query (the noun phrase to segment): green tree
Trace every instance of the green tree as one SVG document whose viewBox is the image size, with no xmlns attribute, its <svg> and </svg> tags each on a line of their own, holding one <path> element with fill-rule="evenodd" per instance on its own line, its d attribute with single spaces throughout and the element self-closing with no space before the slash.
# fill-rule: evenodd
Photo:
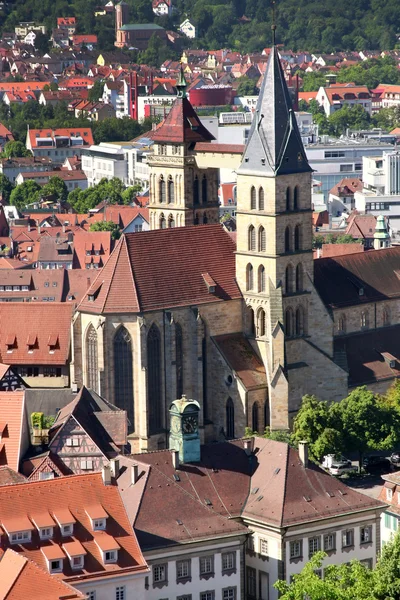
<svg viewBox="0 0 400 600">
<path fill-rule="evenodd" d="M 326 433 L 330 425 L 330 415 L 328 402 L 319 400 L 314 396 L 307 395 L 303 397 L 301 407 L 294 420 L 293 433 L 293 440 L 297 443 L 306 439 L 309 443 L 310 456 L 319 462 L 327 452 L 332 452 L 332 448 L 325 448 L 323 442 L 326 438 Z"/>
<path fill-rule="evenodd" d="M 33 180 L 28 180 L 14 188 L 10 196 L 10 204 L 17 207 L 20 210 L 29 204 L 30 204 L 38 200 L 39 193 L 42 189 L 40 185 Z"/>
<path fill-rule="evenodd" d="M 12 190 L 13 192 L 14 186 L 11 182 L 4 174 L 0 174 L 0 193 L 2 198 L 6 203 L 9 201 Z"/>
<path fill-rule="evenodd" d="M 2 154 L 5 158 L 24 157 L 31 156 L 31 153 L 22 142 L 18 141 L 10 141 L 5 144 L 3 153 Z"/>
<path fill-rule="evenodd" d="M 381 554 L 374 571 L 374 600 L 400 600 L 400 530 L 391 541 L 383 546 Z"/>
<path fill-rule="evenodd" d="M 239 83 L 237 91 L 238 96 L 254 96 L 259 94 L 259 90 L 256 85 L 256 82 L 248 77 L 243 76 L 238 79 Z"/>
<path fill-rule="evenodd" d="M 125 189 L 122 193 L 122 200 L 123 204 L 128 205 L 130 205 L 133 201 L 136 196 L 141 190 L 141 186 L 139 185 L 134 185 L 136 186 L 129 187 Z"/>
<path fill-rule="evenodd" d="M 97 80 L 91 89 L 89 89 L 88 96 L 88 100 L 91 102 L 97 102 L 102 97 L 104 89 L 104 82 Z"/>
<path fill-rule="evenodd" d="M 50 46 L 50 42 L 48 36 L 40 31 L 36 33 L 36 36 L 34 41 L 34 45 L 35 49 L 39 51 L 42 54 L 46 54 L 49 50 Z"/>
<path fill-rule="evenodd" d="M 59 177 L 55 176 L 50 178 L 48 182 L 42 189 L 42 196 L 55 196 L 58 200 L 62 202 L 66 201 L 68 194 L 68 189 L 63 179 Z"/>
<path fill-rule="evenodd" d="M 101 222 L 96 222 L 90 225 L 90 231 L 111 231 L 111 239 L 116 240 L 120 238 L 121 233 L 120 229 L 118 225 L 111 221 L 99 221 Z"/>
</svg>

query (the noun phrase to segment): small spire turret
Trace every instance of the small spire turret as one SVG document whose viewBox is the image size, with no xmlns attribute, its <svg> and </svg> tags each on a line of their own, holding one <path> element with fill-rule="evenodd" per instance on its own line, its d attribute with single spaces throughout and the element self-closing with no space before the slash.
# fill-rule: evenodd
<svg viewBox="0 0 400 600">
<path fill-rule="evenodd" d="M 179 76 L 176 85 L 177 92 L 177 97 L 180 98 L 186 98 L 187 96 L 186 92 L 187 86 L 187 82 L 184 73 L 182 64 L 181 63 Z"/>
</svg>

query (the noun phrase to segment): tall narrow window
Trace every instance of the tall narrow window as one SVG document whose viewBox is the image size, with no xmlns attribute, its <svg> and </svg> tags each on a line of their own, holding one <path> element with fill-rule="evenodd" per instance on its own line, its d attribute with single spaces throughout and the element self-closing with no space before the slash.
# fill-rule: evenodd
<svg viewBox="0 0 400 600">
<path fill-rule="evenodd" d="M 293 200 L 293 210 L 298 210 L 299 204 L 299 187 L 297 186 L 296 185 L 294 189 Z"/>
<path fill-rule="evenodd" d="M 249 263 L 246 268 L 246 289 L 249 290 L 253 290 L 254 284 L 254 277 L 253 266 Z"/>
<path fill-rule="evenodd" d="M 270 412 L 269 401 L 268 397 L 267 397 L 264 404 L 264 429 L 270 426 Z"/>
<path fill-rule="evenodd" d="M 207 179 L 205 175 L 204 174 L 202 181 L 202 200 L 203 204 L 206 204 L 208 201 L 208 190 Z"/>
<path fill-rule="evenodd" d="M 205 421 L 208 419 L 208 366 L 207 340 L 205 332 L 202 342 L 202 377 L 203 395 L 202 393 L 203 401 L 203 417 Z"/>
<path fill-rule="evenodd" d="M 260 265 L 258 269 L 258 292 L 265 292 L 265 267 L 262 265 Z"/>
<path fill-rule="evenodd" d="M 233 439 L 235 436 L 235 426 L 234 405 L 232 399 L 229 397 L 226 404 L 226 437 L 229 439 Z"/>
<path fill-rule="evenodd" d="M 261 337 L 265 336 L 266 315 L 264 310 L 260 309 L 257 314 L 257 320 L 258 336 Z"/>
<path fill-rule="evenodd" d="M 259 210 L 262 211 L 264 210 L 265 203 L 264 200 L 264 190 L 261 186 L 259 189 Z"/>
<path fill-rule="evenodd" d="M 266 250 L 266 233 L 264 227 L 261 226 L 258 231 L 258 251 L 261 252 L 265 252 Z"/>
<path fill-rule="evenodd" d="M 255 432 L 259 432 L 259 424 L 258 413 L 259 411 L 257 402 L 254 402 L 252 408 L 252 431 Z"/>
<path fill-rule="evenodd" d="M 162 424 L 162 387 L 161 383 L 162 379 L 161 364 L 161 339 L 159 330 L 157 326 L 153 324 L 150 329 L 147 338 L 147 376 L 148 398 L 149 426 L 149 433 L 155 433 L 161 430 Z"/>
<path fill-rule="evenodd" d="M 175 199 L 175 194 L 174 183 L 171 176 L 169 176 L 168 181 L 168 203 L 174 203 Z"/>
<path fill-rule="evenodd" d="M 385 308 L 383 309 L 382 318 L 383 326 L 386 326 L 390 324 L 390 321 L 389 312 L 387 308 Z"/>
<path fill-rule="evenodd" d="M 255 229 L 253 225 L 250 225 L 249 229 L 248 230 L 248 250 L 251 251 L 255 251 L 256 247 L 256 234 Z"/>
<path fill-rule="evenodd" d="M 198 214 L 196 214 L 194 220 L 194 225 L 198 225 L 199 223 L 199 218 Z"/>
<path fill-rule="evenodd" d="M 133 367 L 132 344 L 131 336 L 125 327 L 120 327 L 114 337 L 113 345 L 114 355 L 114 385 L 115 405 L 121 409 L 126 410 L 129 422 L 129 431 L 134 431 L 134 402 L 133 379 Z"/>
<path fill-rule="evenodd" d="M 173 216 L 171 215 L 169 215 L 168 220 L 168 228 L 174 228 L 175 226 L 175 220 Z"/>
<path fill-rule="evenodd" d="M 295 322 L 296 328 L 296 332 L 295 332 L 297 336 L 302 336 L 304 332 L 304 318 L 303 309 L 302 307 L 298 307 L 296 311 L 296 318 Z"/>
<path fill-rule="evenodd" d="M 367 313 L 366 311 L 361 313 L 361 328 L 368 328 L 369 323 L 369 319 L 368 312 Z"/>
<path fill-rule="evenodd" d="M 159 193 L 160 203 L 165 203 L 166 201 L 166 187 L 164 179 L 162 175 L 161 174 L 159 181 Z"/>
<path fill-rule="evenodd" d="M 99 393 L 98 384 L 98 350 L 97 335 L 96 331 L 91 324 L 87 332 L 86 343 L 86 355 L 87 377 L 87 387 Z"/>
<path fill-rule="evenodd" d="M 286 268 L 285 275 L 285 290 L 286 294 L 292 293 L 293 291 L 293 269 L 292 265 L 289 264 Z"/>
<path fill-rule="evenodd" d="M 254 336 L 255 334 L 255 323 L 254 310 L 249 305 L 246 309 L 247 321 L 247 328 L 249 335 Z"/>
<path fill-rule="evenodd" d="M 295 251 L 296 251 L 300 250 L 301 244 L 301 230 L 300 225 L 296 225 L 294 232 L 294 247 Z"/>
<path fill-rule="evenodd" d="M 341 333 L 345 333 L 346 331 L 346 318 L 344 314 L 343 314 L 339 317 L 338 322 L 338 332 Z"/>
<path fill-rule="evenodd" d="M 285 230 L 285 252 L 290 252 L 291 248 L 290 237 L 291 239 L 291 231 L 289 226 L 287 226 Z"/>
<path fill-rule="evenodd" d="M 303 290 L 303 268 L 301 263 L 299 263 L 296 267 L 296 291 L 299 292 Z"/>
<path fill-rule="evenodd" d="M 159 222 L 159 228 L 161 229 L 165 229 L 166 227 L 166 220 L 163 213 L 160 215 Z"/>
<path fill-rule="evenodd" d="M 292 337 L 293 335 L 293 314 L 291 309 L 290 308 L 285 311 L 285 333 L 287 337 Z"/>
<path fill-rule="evenodd" d="M 182 329 L 179 323 L 175 323 L 175 353 L 176 375 L 176 396 L 178 399 L 182 397 L 183 393 L 183 342 Z"/>
<path fill-rule="evenodd" d="M 252 186 L 250 192 L 250 206 L 251 210 L 256 210 L 256 190 L 254 186 Z"/>
<path fill-rule="evenodd" d="M 287 187 L 286 192 L 286 211 L 290 211 L 291 198 L 290 197 L 290 189 L 291 188 Z"/>
<path fill-rule="evenodd" d="M 199 181 L 197 175 L 196 175 L 193 182 L 193 199 L 194 205 L 198 205 L 199 203 Z"/>
<path fill-rule="evenodd" d="M 204 213 L 203 218 L 203 224 L 207 224 L 208 222 L 208 218 L 206 213 Z"/>
</svg>

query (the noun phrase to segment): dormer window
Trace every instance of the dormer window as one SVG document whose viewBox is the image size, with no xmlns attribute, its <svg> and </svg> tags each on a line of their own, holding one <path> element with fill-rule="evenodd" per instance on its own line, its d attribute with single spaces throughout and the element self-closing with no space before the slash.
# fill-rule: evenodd
<svg viewBox="0 0 400 600">
<path fill-rule="evenodd" d="M 84 564 L 84 556 L 82 555 L 78 556 L 76 556 L 72 558 L 71 563 L 71 568 L 74 569 L 82 569 Z"/>
<path fill-rule="evenodd" d="M 105 530 L 106 528 L 106 520 L 104 519 L 97 519 L 93 521 L 93 530 Z"/>
<path fill-rule="evenodd" d="M 11 533 L 9 536 L 9 540 L 11 544 L 22 543 L 26 543 L 31 541 L 31 531 L 19 531 L 21 532 Z"/>
<path fill-rule="evenodd" d="M 51 539 L 53 536 L 53 529 L 52 527 L 48 527 L 46 528 L 41 528 L 39 531 L 40 539 L 42 540 Z"/>
<path fill-rule="evenodd" d="M 61 528 L 61 535 L 64 536 L 69 536 L 73 534 L 73 525 L 72 523 L 70 524 L 62 525 Z"/>
<path fill-rule="evenodd" d="M 115 550 L 111 550 L 113 551 L 108 551 L 104 553 L 104 562 L 107 563 L 113 563 L 117 561 L 118 552 Z"/>
<path fill-rule="evenodd" d="M 7 353 L 12 353 L 14 348 L 18 347 L 16 345 L 16 338 L 15 334 L 8 334 L 6 338 Z"/>
<path fill-rule="evenodd" d="M 61 535 L 65 537 L 73 534 L 73 527 L 75 522 L 76 522 L 73 516 L 69 510 L 65 508 L 66 509 L 59 509 L 54 512 L 54 518 L 60 527 Z"/>
<path fill-rule="evenodd" d="M 29 334 L 28 336 L 27 343 L 28 349 L 28 353 L 33 353 L 34 349 L 37 348 L 37 338 L 36 334 Z"/>
<path fill-rule="evenodd" d="M 53 560 L 49 562 L 49 572 L 52 573 L 57 573 L 62 572 L 63 561 L 60 559 L 56 560 Z"/>
<path fill-rule="evenodd" d="M 86 512 L 91 521 L 93 531 L 101 531 L 106 529 L 106 520 L 108 517 L 108 515 L 101 505 L 102 504 L 96 504 L 98 505 L 93 505 L 86 508 Z"/>
<path fill-rule="evenodd" d="M 70 542 L 64 543 L 62 547 L 64 551 L 67 555 L 70 561 L 70 565 L 73 570 L 81 570 L 84 566 L 84 557 L 87 553 L 85 549 L 79 541 L 75 540 Z"/>
</svg>

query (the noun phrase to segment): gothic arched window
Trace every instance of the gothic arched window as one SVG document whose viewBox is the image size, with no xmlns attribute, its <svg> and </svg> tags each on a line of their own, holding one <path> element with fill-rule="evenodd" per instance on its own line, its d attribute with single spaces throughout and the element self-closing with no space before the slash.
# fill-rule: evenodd
<svg viewBox="0 0 400 600">
<path fill-rule="evenodd" d="M 260 265 L 258 269 L 258 292 L 265 292 L 265 267 L 262 265 Z"/>
<path fill-rule="evenodd" d="M 232 399 L 229 397 L 226 404 L 226 437 L 229 439 L 233 439 L 235 436 L 235 426 L 234 405 Z"/>
<path fill-rule="evenodd" d="M 153 324 L 150 329 L 147 338 L 147 376 L 148 398 L 149 426 L 149 432 L 154 433 L 160 431 L 162 424 L 162 387 L 161 383 L 162 379 L 161 354 L 161 338 L 159 330 L 157 326 Z"/>
<path fill-rule="evenodd" d="M 164 179 L 162 175 L 161 174 L 159 181 L 159 199 L 160 203 L 165 203 L 166 201 L 166 187 Z"/>
<path fill-rule="evenodd" d="M 163 213 L 160 215 L 159 224 L 160 229 L 165 229 L 166 227 L 166 220 Z"/>
<path fill-rule="evenodd" d="M 182 329 L 179 323 L 175 323 L 175 352 L 176 374 L 176 396 L 178 399 L 182 397 L 183 393 L 183 340 Z"/>
<path fill-rule="evenodd" d="M 98 371 L 98 353 L 97 334 L 92 324 L 91 324 L 88 329 L 86 337 L 86 356 L 87 378 L 87 387 L 97 392 L 99 391 L 98 386 L 98 380 L 99 376 Z"/>
<path fill-rule="evenodd" d="M 344 314 L 343 314 L 339 317 L 338 322 L 338 332 L 341 333 L 345 333 L 346 329 L 346 318 Z"/>
<path fill-rule="evenodd" d="M 291 188 L 287 187 L 286 192 L 286 211 L 290 211 L 290 203 L 291 205 L 290 196 L 290 189 Z"/>
<path fill-rule="evenodd" d="M 293 202 L 293 210 L 298 210 L 299 200 L 299 187 L 297 186 L 296 185 L 294 189 Z"/>
<path fill-rule="evenodd" d="M 388 309 L 386 307 L 383 309 L 382 318 L 383 326 L 386 326 L 390 324 L 390 318 Z"/>
<path fill-rule="evenodd" d="M 259 209 L 260 211 L 264 210 L 265 203 L 264 198 L 264 190 L 261 186 L 259 189 Z"/>
<path fill-rule="evenodd" d="M 169 215 L 168 220 L 168 228 L 174 228 L 175 226 L 175 220 L 173 216 L 171 215 Z"/>
<path fill-rule="evenodd" d="M 301 244 L 301 229 L 300 225 L 296 225 L 294 232 L 294 247 L 295 251 L 296 251 L 300 250 Z"/>
<path fill-rule="evenodd" d="M 254 284 L 254 277 L 253 266 L 249 263 L 246 268 L 246 289 L 249 290 L 253 290 Z"/>
<path fill-rule="evenodd" d="M 361 313 L 361 328 L 368 328 L 369 322 L 369 316 L 367 311 Z"/>
<path fill-rule="evenodd" d="M 204 174 L 202 181 L 202 200 L 203 204 L 207 203 L 208 201 L 208 192 L 207 179 L 205 175 Z"/>
<path fill-rule="evenodd" d="M 304 332 L 304 316 L 303 309 L 302 307 L 298 307 L 296 311 L 295 326 L 296 331 L 295 332 L 297 336 L 302 336 Z"/>
<path fill-rule="evenodd" d="M 196 214 L 194 220 L 194 225 L 198 225 L 199 223 L 199 218 L 198 214 Z"/>
<path fill-rule="evenodd" d="M 261 226 L 258 231 L 258 251 L 261 252 L 265 252 L 266 250 L 266 234 L 265 230 L 263 226 Z"/>
<path fill-rule="evenodd" d="M 254 401 L 252 408 L 252 431 L 258 433 L 259 431 L 259 421 L 258 416 L 259 410 L 258 403 Z"/>
<path fill-rule="evenodd" d="M 255 334 L 255 319 L 253 307 L 247 306 L 246 310 L 247 322 L 247 328 L 249 335 L 254 336 Z"/>
<path fill-rule="evenodd" d="M 207 224 L 208 222 L 208 218 L 206 213 L 204 213 L 203 218 L 203 224 Z"/>
<path fill-rule="evenodd" d="M 287 337 L 292 337 L 293 335 L 293 313 L 290 307 L 285 312 L 285 333 Z"/>
<path fill-rule="evenodd" d="M 133 367 L 132 344 L 131 336 L 125 327 L 121 326 L 118 330 L 114 337 L 113 343 L 114 365 L 114 385 L 115 405 L 121 409 L 127 412 L 129 423 L 129 431 L 134 431 L 134 402 L 133 379 Z"/>
<path fill-rule="evenodd" d="M 252 210 L 256 210 L 256 190 L 254 186 L 252 186 L 250 192 L 250 209 Z"/>
<path fill-rule="evenodd" d="M 289 226 L 287 226 L 285 230 L 285 252 L 290 252 L 291 248 L 291 239 L 290 241 L 291 235 L 291 231 Z"/>
<path fill-rule="evenodd" d="M 268 397 L 265 401 L 264 406 L 264 429 L 270 426 L 270 413 L 269 400 Z"/>
<path fill-rule="evenodd" d="M 286 268 L 285 275 L 285 293 L 288 294 L 293 292 L 293 269 L 292 265 L 289 264 Z"/>
<path fill-rule="evenodd" d="M 303 268 L 301 263 L 299 263 L 296 267 L 296 291 L 299 292 L 303 290 Z"/>
<path fill-rule="evenodd" d="M 251 251 L 255 251 L 256 247 L 256 236 L 255 229 L 253 225 L 250 225 L 250 226 L 248 230 L 248 250 Z"/>
<path fill-rule="evenodd" d="M 197 175 L 196 175 L 193 182 L 193 201 L 194 205 L 198 205 L 199 203 L 199 181 Z"/>
<path fill-rule="evenodd" d="M 264 309 L 260 309 L 257 315 L 257 319 L 258 337 L 262 337 L 265 336 L 265 332 L 266 326 L 265 328 L 266 322 L 266 317 Z"/>
<path fill-rule="evenodd" d="M 168 179 L 168 203 L 174 203 L 175 199 L 175 194 L 174 183 L 171 176 Z"/>
</svg>

